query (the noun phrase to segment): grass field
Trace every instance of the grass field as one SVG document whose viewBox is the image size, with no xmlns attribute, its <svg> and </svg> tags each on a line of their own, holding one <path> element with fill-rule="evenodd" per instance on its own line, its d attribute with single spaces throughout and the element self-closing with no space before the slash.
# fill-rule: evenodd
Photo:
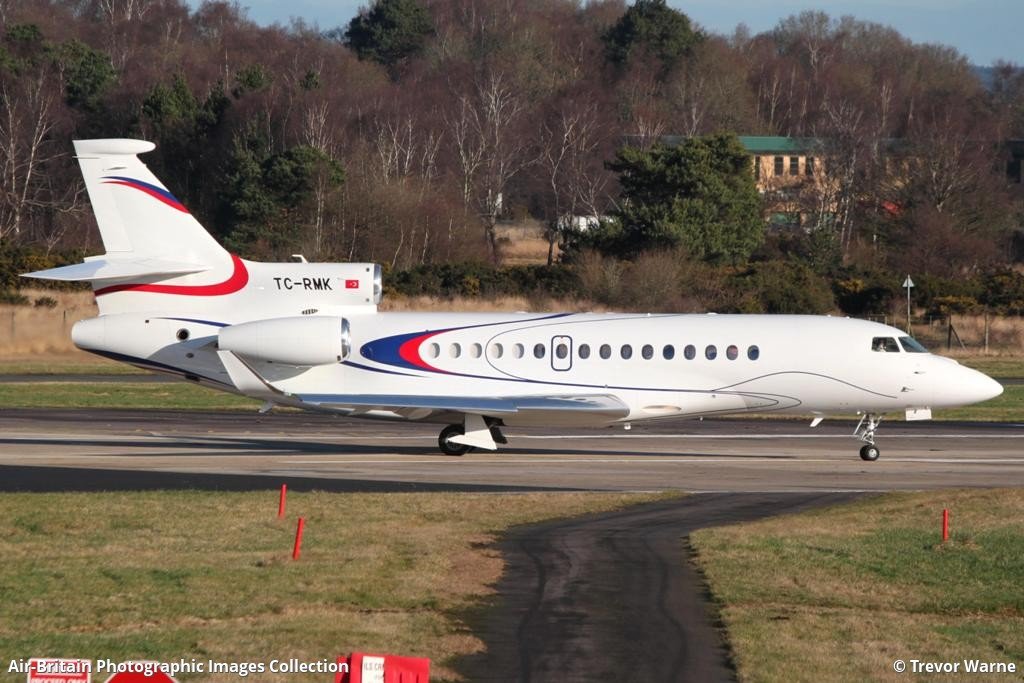
<svg viewBox="0 0 1024 683">
<path fill-rule="evenodd" d="M 165 383 L 79 382 L 52 382 L 43 381 L 27 383 L 0 383 L 0 408 L 101 408 L 227 410 L 257 410 L 260 405 L 258 401 L 184 382 Z"/>
<path fill-rule="evenodd" d="M 432 681 L 458 678 L 446 663 L 481 647 L 463 619 L 468 610 L 482 605 L 502 571 L 502 560 L 492 544 L 498 534 L 512 525 L 615 508 L 656 497 L 636 494 L 289 494 L 287 519 L 278 521 L 276 493 L 152 492 L 95 494 L 0 494 L 0 652 L 5 659 L 0 682 L 24 681 L 24 675 L 7 674 L 7 659 L 47 656 L 175 661 L 181 658 L 235 662 L 269 662 L 272 658 L 316 661 L 359 650 L 432 657 Z M 329 681 L 330 675 L 267 675 L 249 676 L 248 681 Z M 302 554 L 299 561 L 289 559 L 298 515 L 307 518 Z M 182 681 L 222 681 L 226 678 L 181 674 Z"/>
<path fill-rule="evenodd" d="M 741 681 L 897 681 L 915 677 L 894 672 L 895 659 L 952 662 L 968 659 L 1016 663 L 1018 674 L 993 676 L 992 680 L 1021 680 L 1024 649 L 1024 491 L 1015 489 L 889 494 L 840 507 L 746 524 L 696 532 L 691 539 L 727 629 Z M 941 509 L 951 509 L 953 534 L 949 543 L 941 544 Z M 930 680 L 978 680 L 977 674 L 925 679 Z"/>
</svg>

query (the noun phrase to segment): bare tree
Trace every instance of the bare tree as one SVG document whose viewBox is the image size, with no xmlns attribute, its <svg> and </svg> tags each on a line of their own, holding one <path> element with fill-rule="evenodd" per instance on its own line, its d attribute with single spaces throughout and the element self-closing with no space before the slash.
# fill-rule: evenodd
<svg viewBox="0 0 1024 683">
<path fill-rule="evenodd" d="M 460 173 L 461 191 L 464 207 L 468 209 L 471 203 L 474 184 L 485 154 L 484 145 L 478 134 L 480 128 L 479 113 L 469 96 L 460 96 L 456 110 L 452 115 L 445 114 L 445 122 L 456 153 Z"/>
<path fill-rule="evenodd" d="M 552 265 L 554 258 L 554 246 L 562 235 L 574 228 L 573 221 L 581 212 L 598 221 L 597 197 L 607 182 L 607 173 L 595 172 L 591 162 L 600 142 L 600 126 L 595 105 L 581 106 L 565 102 L 552 120 L 544 124 L 541 134 L 541 147 L 538 162 L 547 186 L 545 231 L 548 242 L 547 264 Z"/>
<path fill-rule="evenodd" d="M 516 91 L 502 72 L 494 72 L 476 80 L 473 94 L 459 97 L 456 112 L 446 120 L 460 165 L 463 197 L 467 207 L 475 205 L 482 224 L 489 257 L 495 264 L 498 259 L 496 232 L 497 220 L 505 208 L 505 196 L 510 181 L 524 168 L 534 161 L 528 154 L 529 142 L 518 128 L 522 122 L 525 106 Z"/>
<path fill-rule="evenodd" d="M 20 236 L 31 209 L 50 205 L 42 170 L 46 163 L 60 155 L 49 150 L 46 142 L 56 123 L 55 110 L 59 100 L 55 74 L 44 64 L 18 78 L 0 83 L 0 169 L 3 181 L 0 191 L 0 241 Z"/>
</svg>

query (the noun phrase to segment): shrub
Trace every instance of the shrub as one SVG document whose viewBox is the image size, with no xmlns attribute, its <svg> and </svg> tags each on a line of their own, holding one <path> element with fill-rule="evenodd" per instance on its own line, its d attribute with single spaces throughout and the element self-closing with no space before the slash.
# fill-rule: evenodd
<svg viewBox="0 0 1024 683">
<path fill-rule="evenodd" d="M 848 315 L 858 316 L 883 313 L 889 309 L 898 292 L 896 278 L 890 274 L 877 272 L 862 272 L 847 277 L 835 280 L 832 285 L 832 290 L 839 308 Z"/>
<path fill-rule="evenodd" d="M 1010 269 L 1002 269 L 989 272 L 982 276 L 980 280 L 980 293 L 979 300 L 994 311 L 1004 314 L 1019 315 L 1024 314 L 1024 274 Z"/>
<path fill-rule="evenodd" d="M 963 314 L 975 312 L 979 305 L 975 298 L 967 296 L 962 296 L 953 295 L 949 296 L 942 296 L 933 298 L 927 310 L 928 315 L 932 316 L 947 317 L 953 314 Z"/>
<path fill-rule="evenodd" d="M 34 307 L 39 308 L 55 308 L 58 304 L 57 300 L 51 297 L 47 296 L 43 296 L 35 299 L 33 303 Z"/>
<path fill-rule="evenodd" d="M 828 282 L 803 263 L 789 263 L 778 261 L 767 261 L 754 266 L 735 277 L 736 285 L 747 294 L 739 300 L 737 308 L 741 312 L 752 312 L 799 314 L 823 314 L 835 309 L 835 301 Z"/>
<path fill-rule="evenodd" d="M 0 304 L 17 305 L 27 305 L 29 302 L 29 298 L 15 290 L 10 290 L 4 289 L 0 291 Z"/>
</svg>

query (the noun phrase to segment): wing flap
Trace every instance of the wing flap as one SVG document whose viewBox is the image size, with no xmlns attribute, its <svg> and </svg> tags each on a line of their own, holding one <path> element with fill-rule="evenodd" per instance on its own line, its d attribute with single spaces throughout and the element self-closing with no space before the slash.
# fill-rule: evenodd
<svg viewBox="0 0 1024 683">
<path fill-rule="evenodd" d="M 325 407 L 362 411 L 377 410 L 398 412 L 408 415 L 414 411 L 419 419 L 437 413 L 453 413 L 472 414 L 500 418 L 515 416 L 539 417 L 543 414 L 561 418 L 570 415 L 597 417 L 605 419 L 619 419 L 627 416 L 630 410 L 620 399 L 611 395 L 519 396 L 497 397 L 464 397 L 421 395 L 326 394 L 305 394 L 295 396 L 304 403 Z"/>
</svg>

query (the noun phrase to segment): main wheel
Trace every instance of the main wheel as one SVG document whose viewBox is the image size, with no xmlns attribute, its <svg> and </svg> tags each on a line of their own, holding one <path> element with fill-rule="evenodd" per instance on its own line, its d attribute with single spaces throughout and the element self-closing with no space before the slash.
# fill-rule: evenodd
<svg viewBox="0 0 1024 683">
<path fill-rule="evenodd" d="M 880 457 L 880 452 L 878 448 L 872 444 L 865 444 L 860 450 L 860 456 L 863 460 L 871 462 L 875 461 Z"/>
<path fill-rule="evenodd" d="M 470 450 L 470 446 L 450 441 L 450 438 L 456 435 L 462 435 L 464 432 L 462 425 L 453 425 L 446 426 L 440 433 L 438 442 L 440 450 L 446 455 L 459 456 L 463 455 Z"/>
</svg>

